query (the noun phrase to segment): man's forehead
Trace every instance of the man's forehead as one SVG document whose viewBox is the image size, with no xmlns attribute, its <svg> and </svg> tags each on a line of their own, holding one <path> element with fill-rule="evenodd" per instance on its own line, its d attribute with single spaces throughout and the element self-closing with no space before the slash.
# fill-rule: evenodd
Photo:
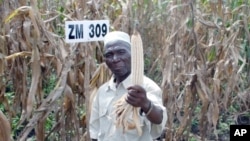
<svg viewBox="0 0 250 141">
<path fill-rule="evenodd" d="M 123 48 L 131 50 L 130 49 L 130 45 L 128 43 L 122 42 L 113 42 L 115 43 L 110 43 L 105 46 L 104 49 L 107 50 L 114 48 L 112 49 L 117 48 L 123 49 L 121 48 Z"/>
<path fill-rule="evenodd" d="M 121 50 L 128 50 L 126 51 L 130 52 L 130 48 L 125 46 L 110 46 L 106 48 L 104 52 L 106 53 L 109 52 L 115 52 Z"/>
</svg>

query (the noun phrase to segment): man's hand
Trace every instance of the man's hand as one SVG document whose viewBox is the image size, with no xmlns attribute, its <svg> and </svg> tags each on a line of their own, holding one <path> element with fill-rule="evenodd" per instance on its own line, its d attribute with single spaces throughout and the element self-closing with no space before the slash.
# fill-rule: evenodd
<svg viewBox="0 0 250 141">
<path fill-rule="evenodd" d="M 146 92 L 144 88 L 138 85 L 136 85 L 128 87 L 128 94 L 126 98 L 126 101 L 130 104 L 135 107 L 141 107 L 143 111 L 147 111 L 150 105 L 150 101 L 148 99 L 146 95 Z"/>
<path fill-rule="evenodd" d="M 135 86 L 130 86 L 128 89 L 128 94 L 126 98 L 126 102 L 135 107 L 139 107 L 145 112 L 143 113 L 147 113 L 147 117 L 152 123 L 159 124 L 162 122 L 163 116 L 163 110 L 161 108 L 154 106 L 154 105 L 147 97 L 146 92 L 144 88 L 138 85 L 133 85 Z M 152 110 L 149 111 L 149 108 L 150 109 Z"/>
</svg>

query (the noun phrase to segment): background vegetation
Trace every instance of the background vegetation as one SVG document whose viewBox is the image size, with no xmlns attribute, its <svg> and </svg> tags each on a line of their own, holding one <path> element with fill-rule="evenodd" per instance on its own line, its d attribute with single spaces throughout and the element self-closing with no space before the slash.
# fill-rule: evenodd
<svg viewBox="0 0 250 141">
<path fill-rule="evenodd" d="M 66 44 L 64 40 L 64 24 L 66 20 L 93 20 L 106 19 L 110 20 L 112 30 L 122 30 L 131 34 L 134 23 L 138 25 L 144 43 L 145 56 L 145 74 L 154 79 L 162 87 L 164 94 L 164 104 L 168 110 L 168 120 L 165 133 L 167 141 L 175 141 L 188 140 L 192 141 L 205 140 L 229 140 L 229 124 L 250 124 L 250 89 L 249 85 L 250 67 L 249 61 L 250 57 L 250 35 L 249 31 L 250 25 L 250 15 L 249 0 L 146 0 L 127 1 L 123 0 L 48 0 L 0 0 L 0 24 L 1 28 L 0 33 L 0 108 L 9 120 L 12 128 L 12 139 L 17 140 L 69 140 L 73 141 L 84 140 L 89 141 L 87 132 L 90 101 L 97 88 L 109 78 L 110 74 L 102 60 L 102 42 L 96 42 L 73 44 Z"/>
</svg>

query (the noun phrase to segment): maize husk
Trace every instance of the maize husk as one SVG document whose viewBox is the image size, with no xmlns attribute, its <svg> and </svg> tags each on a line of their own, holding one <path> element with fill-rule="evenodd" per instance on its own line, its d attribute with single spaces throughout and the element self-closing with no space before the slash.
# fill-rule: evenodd
<svg viewBox="0 0 250 141">
<path fill-rule="evenodd" d="M 127 94 L 124 94 L 115 104 L 115 111 L 117 122 L 116 121 L 116 126 L 122 128 L 125 133 L 128 130 L 135 129 L 135 127 L 140 137 L 142 134 L 142 130 L 140 124 L 139 112 L 140 108 L 134 107 L 127 103 L 125 99 Z M 131 39 L 131 69 L 132 85 L 143 85 L 144 69 L 143 47 L 142 40 L 140 34 L 138 33 L 140 32 L 135 31 L 132 36 Z M 128 117 L 132 115 L 132 119 Z"/>
</svg>

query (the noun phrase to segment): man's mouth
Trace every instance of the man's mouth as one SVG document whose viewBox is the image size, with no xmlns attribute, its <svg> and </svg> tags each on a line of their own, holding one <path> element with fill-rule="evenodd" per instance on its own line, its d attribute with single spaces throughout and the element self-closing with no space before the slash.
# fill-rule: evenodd
<svg viewBox="0 0 250 141">
<path fill-rule="evenodd" d="M 125 67 L 121 64 L 114 64 L 113 66 L 114 70 L 124 69 L 123 68 Z"/>
<path fill-rule="evenodd" d="M 116 66 L 115 65 L 114 70 L 120 70 L 124 68 L 121 66 Z"/>
</svg>

